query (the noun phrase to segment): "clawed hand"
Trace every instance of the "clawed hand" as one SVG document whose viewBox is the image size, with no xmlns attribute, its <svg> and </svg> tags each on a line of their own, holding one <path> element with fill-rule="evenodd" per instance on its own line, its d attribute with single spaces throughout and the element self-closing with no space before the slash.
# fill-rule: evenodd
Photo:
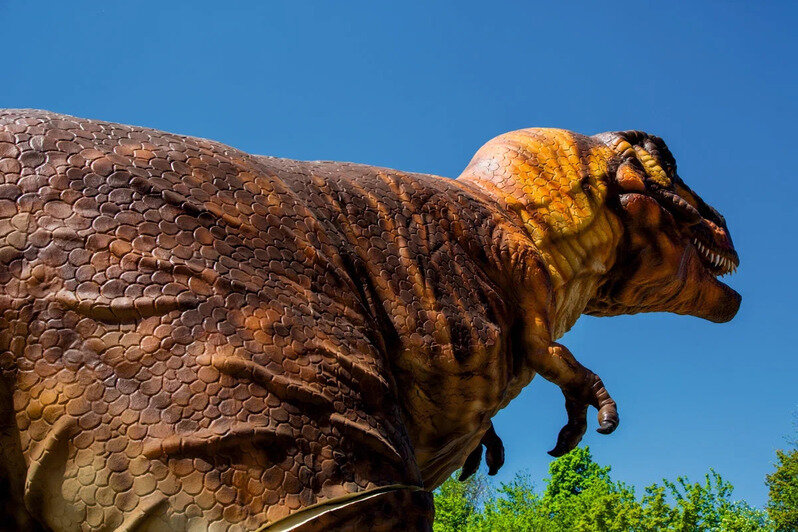
<svg viewBox="0 0 798 532">
<path fill-rule="evenodd" d="M 578 445 L 587 428 L 586 414 L 589 406 L 593 406 L 598 409 L 598 432 L 602 434 L 610 434 L 618 427 L 619 419 L 615 401 L 611 398 L 600 378 L 591 372 L 585 384 L 579 387 L 562 388 L 566 399 L 566 409 L 568 416 L 568 422 L 559 433 L 556 445 L 548 454 L 558 457 L 568 453 Z M 491 424 L 478 445 L 468 456 L 462 468 L 459 480 L 464 481 L 476 472 L 481 462 L 484 448 L 485 448 L 485 461 L 489 469 L 488 474 L 495 475 L 504 463 L 504 446 Z"/>
<path fill-rule="evenodd" d="M 463 466 L 458 480 L 463 481 L 467 479 L 475 473 L 479 466 L 482 458 L 483 450 L 483 445 L 485 448 L 485 462 L 489 469 L 488 474 L 495 475 L 502 466 L 504 462 L 504 447 L 502 442 L 491 423 L 491 424 L 478 445 L 467 458 Z"/>
<path fill-rule="evenodd" d="M 598 408 L 599 434 L 610 434 L 618 427 L 619 419 L 615 402 L 610 396 L 598 375 L 591 374 L 584 386 L 577 388 L 562 388 L 566 399 L 566 409 L 568 416 L 568 422 L 559 433 L 556 445 L 548 454 L 555 457 L 559 457 L 573 450 L 580 441 L 587 428 L 586 416 L 589 405 Z"/>
</svg>

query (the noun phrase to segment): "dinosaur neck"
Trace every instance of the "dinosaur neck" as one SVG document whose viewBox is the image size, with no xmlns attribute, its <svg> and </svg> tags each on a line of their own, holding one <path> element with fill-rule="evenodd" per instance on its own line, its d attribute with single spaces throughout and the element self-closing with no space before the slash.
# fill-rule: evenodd
<svg viewBox="0 0 798 532">
<path fill-rule="evenodd" d="M 494 200 L 522 229 L 541 257 L 551 281 L 554 301 L 548 303 L 549 334 L 555 340 L 571 327 L 595 293 L 602 277 L 613 264 L 621 233 L 621 224 L 607 206 L 608 185 L 617 168 L 617 156 L 611 147 L 599 139 L 558 129 L 530 128 L 507 133 L 493 139 L 479 149 L 459 178 L 475 185 Z"/>
<path fill-rule="evenodd" d="M 551 332 L 553 339 L 559 338 L 572 327 L 584 310 L 588 302 L 595 294 L 606 273 L 614 264 L 622 230 L 619 220 L 612 212 L 605 208 L 597 212 L 590 223 L 569 234 L 547 234 L 545 238 L 534 243 L 547 264 L 553 287 L 554 301 L 554 310 L 551 322 Z"/>
<path fill-rule="evenodd" d="M 475 179 L 470 176 L 461 181 L 475 187 L 488 197 L 482 201 L 490 201 L 501 211 L 509 214 L 510 223 L 517 228 L 516 234 L 524 234 L 524 243 L 514 246 L 516 251 L 531 244 L 535 254 L 541 258 L 551 282 L 553 298 L 547 329 L 552 341 L 559 338 L 573 326 L 596 291 L 607 271 L 613 266 L 622 232 L 622 227 L 619 218 L 607 207 L 605 194 L 596 195 L 596 201 L 585 203 L 579 216 L 555 216 L 557 223 L 551 223 L 552 211 L 547 207 L 544 212 L 513 201 L 512 197 L 502 194 L 492 182 Z M 539 289 L 533 280 L 529 290 Z"/>
</svg>

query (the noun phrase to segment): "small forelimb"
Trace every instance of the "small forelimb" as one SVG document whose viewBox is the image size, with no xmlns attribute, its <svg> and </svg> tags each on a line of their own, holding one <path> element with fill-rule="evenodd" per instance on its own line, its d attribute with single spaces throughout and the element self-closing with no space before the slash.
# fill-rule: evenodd
<svg viewBox="0 0 798 532">
<path fill-rule="evenodd" d="M 580 364 L 567 348 L 559 344 L 552 344 L 536 360 L 536 369 L 543 377 L 559 386 L 564 394 L 568 422 L 560 431 L 556 445 L 548 454 L 557 457 L 566 454 L 578 445 L 587 428 L 586 416 L 589 405 L 598 409 L 599 433 L 609 434 L 617 428 L 619 420 L 615 401 L 611 398 L 600 378 L 594 373 Z"/>
<path fill-rule="evenodd" d="M 482 458 L 483 450 L 483 445 L 485 448 L 485 461 L 488 468 L 488 475 L 495 475 L 504 463 L 504 447 L 491 422 L 490 428 L 486 431 L 477 447 L 469 454 L 463 466 L 458 480 L 463 481 L 475 473 L 479 466 Z"/>
</svg>

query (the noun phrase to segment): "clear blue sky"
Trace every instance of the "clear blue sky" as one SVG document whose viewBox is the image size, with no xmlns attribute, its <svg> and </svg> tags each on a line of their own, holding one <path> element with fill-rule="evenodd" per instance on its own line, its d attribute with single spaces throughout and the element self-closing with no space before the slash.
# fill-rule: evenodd
<svg viewBox="0 0 798 532">
<path fill-rule="evenodd" d="M 0 107 L 33 107 L 216 139 L 250 152 L 304 159 L 348 160 L 455 177 L 482 143 L 501 132 L 531 126 L 558 126 L 589 134 L 614 129 L 643 129 L 664 137 L 675 154 L 684 180 L 726 216 L 743 265 L 730 282 L 744 296 L 741 311 L 733 323 L 716 325 L 694 318 L 658 314 L 599 319 L 584 317 L 563 341 L 585 365 L 599 373 L 619 404 L 622 426 L 609 438 L 590 431 L 586 438 L 599 462 L 612 464 L 615 477 L 640 487 L 681 473 L 698 480 L 712 466 L 736 485 L 736 494 L 759 506 L 766 501 L 765 474 L 771 470 L 775 449 L 784 445 L 798 401 L 798 367 L 795 342 L 798 187 L 796 175 L 797 3 L 777 2 L 646 3 L 404 2 L 396 10 L 381 2 L 173 2 L 172 8 L 165 2 L 0 2 L 3 43 L 0 54 Z M 508 451 L 501 480 L 524 468 L 540 480 L 545 474 L 552 445 L 565 416 L 559 389 L 539 378 L 494 421 Z"/>
</svg>

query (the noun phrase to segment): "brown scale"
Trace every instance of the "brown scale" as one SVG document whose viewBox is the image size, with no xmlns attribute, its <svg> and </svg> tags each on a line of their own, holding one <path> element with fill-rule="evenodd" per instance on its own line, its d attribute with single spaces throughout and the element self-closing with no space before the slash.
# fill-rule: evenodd
<svg viewBox="0 0 798 532">
<path fill-rule="evenodd" d="M 559 130 L 522 130 L 496 138 L 481 149 L 458 180 L 347 163 L 294 161 L 249 155 L 211 141 L 37 111 L 0 111 L 0 496 L 5 522 L 30 530 L 365 530 L 430 530 L 433 512 L 430 492 L 459 466 L 468 477 L 484 456 L 492 474 L 503 464 L 503 447 L 489 420 L 538 373 L 562 388 L 569 420 L 551 454 L 560 455 L 575 447 L 585 432 L 588 406 L 598 408 L 599 432 L 610 433 L 619 423 L 615 405 L 600 380 L 556 341 L 583 312 L 601 315 L 666 310 L 725 322 L 738 310 L 739 296 L 715 278 L 738 265 L 724 220 L 682 182 L 662 139 L 634 131 L 587 137 Z"/>
</svg>

